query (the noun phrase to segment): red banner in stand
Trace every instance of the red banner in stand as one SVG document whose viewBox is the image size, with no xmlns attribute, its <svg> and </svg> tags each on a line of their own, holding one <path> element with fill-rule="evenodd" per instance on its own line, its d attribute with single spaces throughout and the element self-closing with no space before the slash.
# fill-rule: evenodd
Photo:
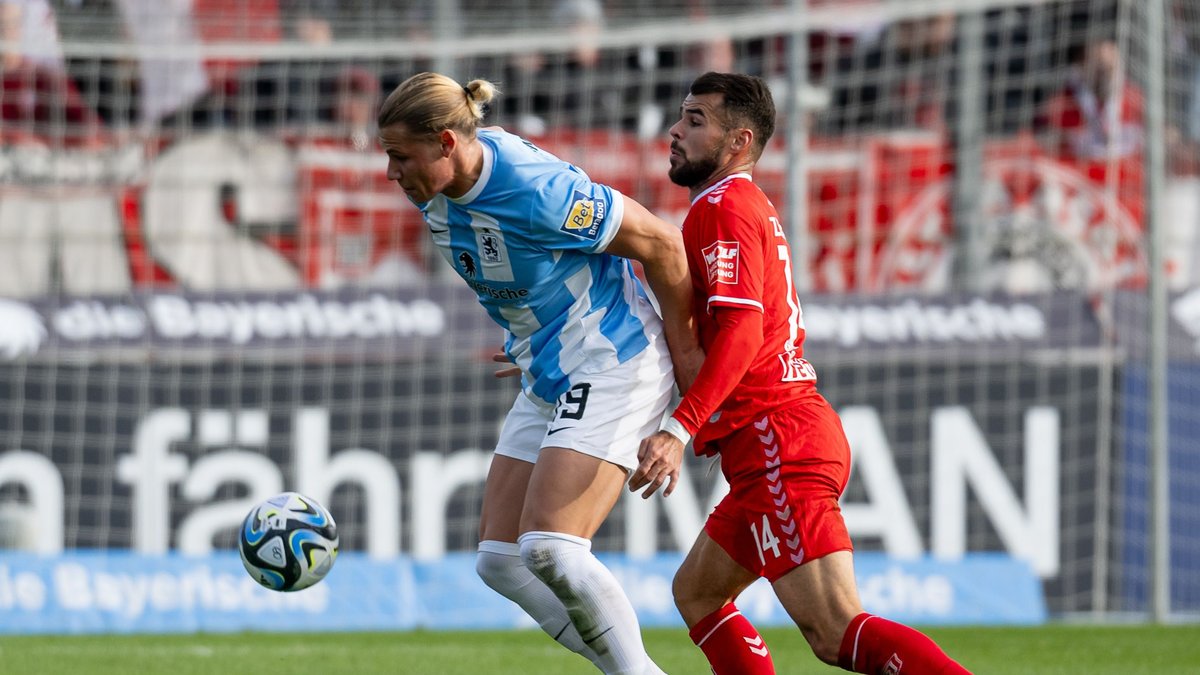
<svg viewBox="0 0 1200 675">
<path fill-rule="evenodd" d="M 233 170 L 246 158 L 230 157 L 228 164 L 207 156 L 213 231 L 232 229 L 260 243 L 297 271 L 296 278 L 307 287 L 328 288 L 365 283 L 380 285 L 409 282 L 438 263 L 430 258 L 426 232 L 416 209 L 385 176 L 386 158 L 375 148 L 358 149 L 337 140 L 287 139 L 265 136 L 258 142 L 290 158 L 295 171 L 282 179 L 274 168 L 271 191 L 292 190 L 294 194 L 261 199 L 258 170 Z M 808 287 L 816 292 L 901 290 L 940 291 L 948 289 L 955 236 L 952 213 L 954 155 L 938 137 L 924 134 L 892 134 L 856 141 L 815 139 L 807 155 L 808 192 L 806 239 L 793 245 L 807 254 Z M 1140 285 L 1145 275 L 1141 158 L 1131 157 L 1104 162 L 1081 162 L 1053 157 L 1027 137 L 986 142 L 976 197 L 982 210 L 979 237 L 986 263 L 982 273 L 991 287 L 1018 293 L 1064 287 L 1099 288 Z M 135 288 L 175 284 L 170 265 L 157 257 L 155 240 L 171 228 L 146 226 L 145 195 L 163 173 L 154 169 L 172 146 L 158 142 L 143 146 L 92 144 L 86 147 L 55 148 L 26 136 L 0 142 L 0 192 L 50 200 L 70 189 L 111 192 L 119 224 L 112 232 L 128 250 L 129 276 Z M 585 169 L 591 177 L 637 199 L 670 222 L 681 223 L 688 206 L 687 191 L 667 180 L 667 139 L 644 141 L 623 132 L 558 130 L 532 140 L 546 150 Z M 786 217 L 786 154 L 781 144 L 767 150 L 754 177 Z M 263 204 L 279 204 L 274 212 L 262 213 Z M 17 226 L 0 222 L 0 231 Z"/>
</svg>

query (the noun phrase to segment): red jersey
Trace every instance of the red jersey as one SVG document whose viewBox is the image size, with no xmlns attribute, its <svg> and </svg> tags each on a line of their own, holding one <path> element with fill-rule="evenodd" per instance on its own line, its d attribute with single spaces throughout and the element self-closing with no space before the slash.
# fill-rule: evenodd
<svg viewBox="0 0 1200 675">
<path fill-rule="evenodd" d="M 747 370 L 716 410 L 697 410 L 706 421 L 696 437 L 695 450 L 707 455 L 706 442 L 718 439 L 784 405 L 815 395 L 816 372 L 802 357 L 802 345 L 805 333 L 801 307 L 793 284 L 791 253 L 781 221 L 772 203 L 746 173 L 731 174 L 699 195 L 693 202 L 683 224 L 683 236 L 692 281 L 694 310 L 701 345 L 708 353 L 718 327 L 712 311 L 724 307 L 762 312 L 764 342 Z M 702 392 L 689 391 L 688 397 L 695 398 Z"/>
</svg>

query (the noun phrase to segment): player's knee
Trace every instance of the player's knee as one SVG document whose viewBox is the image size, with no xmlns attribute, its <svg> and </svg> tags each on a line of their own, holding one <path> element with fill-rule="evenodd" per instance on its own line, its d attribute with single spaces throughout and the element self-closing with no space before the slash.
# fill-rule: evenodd
<svg viewBox="0 0 1200 675">
<path fill-rule="evenodd" d="M 588 540 L 559 533 L 543 532 L 527 532 L 519 537 L 520 556 L 526 568 L 538 578 L 553 589 L 557 587 L 569 573 L 576 554 L 585 554 L 589 552 Z"/>
<path fill-rule="evenodd" d="M 681 616 L 689 626 L 696 624 L 705 617 L 720 609 L 731 599 L 725 594 L 714 591 L 709 584 L 705 584 L 702 580 L 689 574 L 686 569 L 681 568 L 674 577 L 672 585 L 672 593 L 675 605 Z"/>
<path fill-rule="evenodd" d="M 486 540 L 480 542 L 475 567 L 477 575 L 492 589 L 504 593 L 512 587 L 520 585 L 520 577 L 524 572 L 519 547 L 515 543 Z"/>
<path fill-rule="evenodd" d="M 493 589 L 497 589 L 504 585 L 505 580 L 509 577 L 508 568 L 502 556 L 489 552 L 481 551 L 477 554 L 475 570 L 477 574 L 486 585 Z"/>
<path fill-rule="evenodd" d="M 837 665 L 841 641 L 841 635 L 834 638 L 830 635 L 818 633 L 805 635 L 814 654 L 818 659 L 825 663 L 832 665 Z"/>
<path fill-rule="evenodd" d="M 797 624 L 816 657 L 827 664 L 837 665 L 839 653 L 844 632 L 844 628 L 840 631 L 829 622 L 798 622 Z"/>
<path fill-rule="evenodd" d="M 543 541 L 523 541 L 520 548 L 522 562 L 533 574 L 544 582 L 554 576 L 555 562 L 552 547 Z"/>
<path fill-rule="evenodd" d="M 673 579 L 672 584 L 672 594 L 676 606 L 681 608 L 695 602 L 698 598 L 701 585 L 696 583 L 683 569 L 679 569 Z"/>
<path fill-rule="evenodd" d="M 715 606 L 711 603 L 705 601 L 690 595 L 675 595 L 674 602 L 678 612 L 688 626 L 693 626 L 698 623 L 707 616 L 718 609 L 719 605 Z"/>
</svg>

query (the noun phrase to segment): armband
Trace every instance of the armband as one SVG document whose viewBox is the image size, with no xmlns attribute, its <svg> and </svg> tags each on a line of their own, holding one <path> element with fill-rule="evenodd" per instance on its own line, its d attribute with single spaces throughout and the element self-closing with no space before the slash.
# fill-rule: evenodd
<svg viewBox="0 0 1200 675">
<path fill-rule="evenodd" d="M 663 431 L 668 433 L 680 440 L 685 446 L 690 442 L 692 435 L 686 429 L 681 422 L 672 416 L 668 416 L 660 426 L 659 431 Z"/>
</svg>

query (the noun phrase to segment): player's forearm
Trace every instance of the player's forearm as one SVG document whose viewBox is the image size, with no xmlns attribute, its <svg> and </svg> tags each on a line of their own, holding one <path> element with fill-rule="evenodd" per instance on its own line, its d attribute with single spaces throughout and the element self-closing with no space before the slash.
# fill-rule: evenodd
<svg viewBox="0 0 1200 675">
<path fill-rule="evenodd" d="M 672 415 L 693 436 L 703 424 L 717 410 L 746 374 L 763 344 L 763 315 L 755 310 L 745 309 L 718 309 L 716 317 L 719 327 L 702 365 L 691 386 Z"/>
</svg>

